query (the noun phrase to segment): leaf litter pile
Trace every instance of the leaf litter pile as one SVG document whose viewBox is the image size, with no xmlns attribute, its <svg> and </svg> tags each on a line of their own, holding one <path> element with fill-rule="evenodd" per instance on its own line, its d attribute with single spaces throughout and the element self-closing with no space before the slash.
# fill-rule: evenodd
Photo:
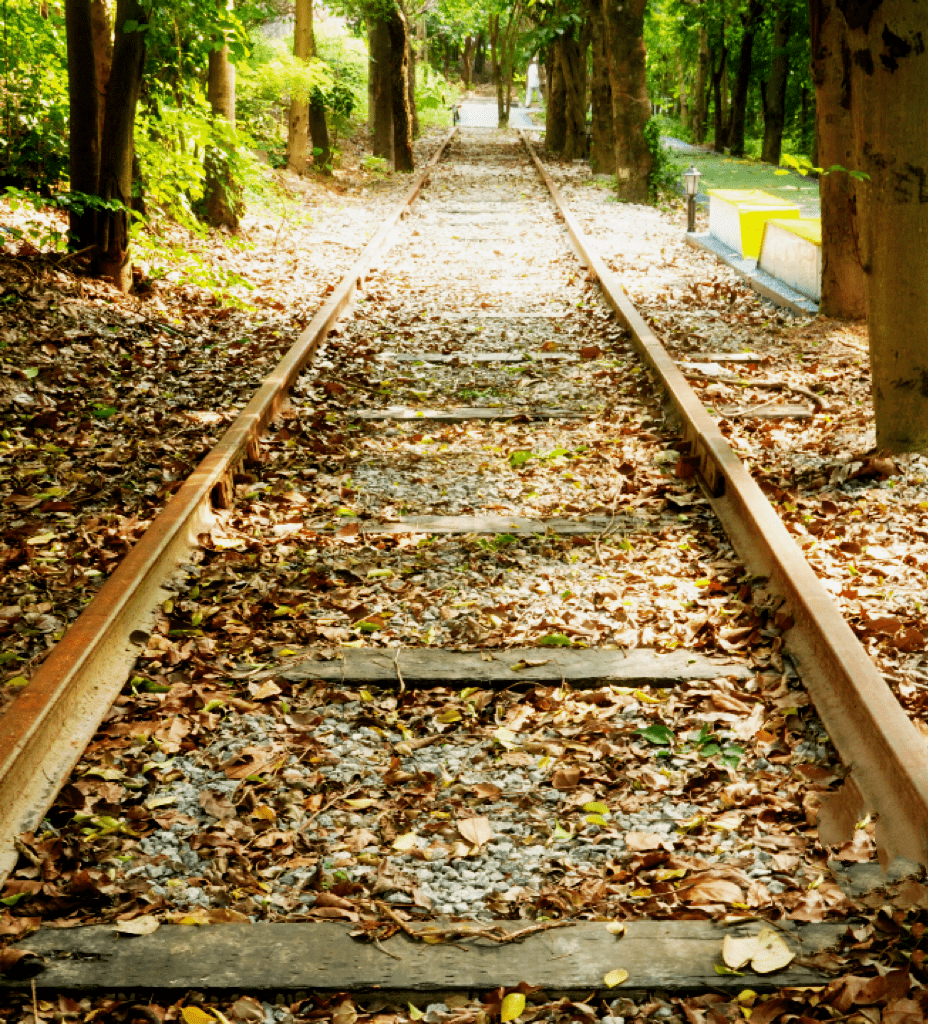
<svg viewBox="0 0 928 1024">
<path fill-rule="evenodd" d="M 282 175 L 278 201 L 252 210 L 237 238 L 217 233 L 202 241 L 167 231 L 158 261 L 150 256 L 130 298 L 82 273 L 79 258 L 39 254 L 28 241 L 0 246 L 0 632 L 2 639 L 0 705 L 8 702 L 162 507 L 247 402 L 408 184 L 401 179 L 327 187 Z M 28 228 L 27 217 L 1 203 L 0 221 L 7 230 Z M 421 142 L 427 152 L 436 142 Z"/>
<path fill-rule="evenodd" d="M 901 999 L 920 1007 L 909 970 L 920 979 L 923 887 L 912 880 L 890 895 L 849 898 L 837 885 L 829 863 L 872 860 L 872 825 L 863 821 L 852 844 L 826 853 L 815 838 L 816 810 L 844 773 L 781 647 L 788 622 L 760 581 L 746 574 L 712 516 L 620 331 L 578 269 L 534 173 L 510 138 L 465 135 L 437 171 L 380 276 L 295 390 L 291 407 L 262 444 L 262 459 L 236 478 L 237 506 L 203 543 L 141 653 L 134 673 L 37 835 L 22 836 L 19 867 L 4 889 L 3 933 L 20 938 L 41 923 L 105 923 L 139 934 L 163 922 L 346 921 L 360 941 L 377 941 L 427 923 L 436 942 L 489 931 L 500 917 L 546 927 L 577 920 L 766 918 L 771 936 L 751 949 L 719 950 L 718 973 L 785 967 L 775 925 L 853 919 L 841 948 L 814 958 L 821 971 L 861 970 L 815 992 L 782 990 L 774 1003 L 755 995 L 552 1002 L 529 989 L 515 1019 L 776 1019 L 798 1013 L 821 1020 L 863 1005 L 865 1020 L 891 1020 Z M 550 664 L 576 647 L 694 651 L 716 658 L 718 677 L 665 689 L 528 683 L 518 671 Z M 472 686 L 407 690 L 402 681 L 404 648 L 532 649 L 501 693 Z M 503 993 L 418 1010 L 319 997 L 260 1008 L 264 1019 L 487 1021 L 505 1018 Z M 314 681 L 311 661 L 335 661 L 346 647 L 380 647 L 394 655 L 397 684 L 386 688 Z M 436 533 L 416 530 L 427 515 L 570 520 L 596 529 Z M 258 1020 L 256 1007 L 221 1004 L 208 1019 Z M 155 1008 L 158 1019 L 207 1024 L 180 1005 Z M 454 419 L 463 406 L 497 410 L 492 419 Z M 363 412 L 401 407 L 405 419 L 371 420 Z M 114 1002 L 105 1013 L 132 1020 L 133 1006 Z M 507 357 L 484 363 L 470 357 L 488 351 Z M 44 1011 L 82 1016 L 78 1004 Z"/>
</svg>

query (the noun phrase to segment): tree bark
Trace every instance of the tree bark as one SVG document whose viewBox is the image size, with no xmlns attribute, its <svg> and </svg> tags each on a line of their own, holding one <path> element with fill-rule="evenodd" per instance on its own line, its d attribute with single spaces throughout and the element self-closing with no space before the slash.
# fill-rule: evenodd
<svg viewBox="0 0 928 1024">
<path fill-rule="evenodd" d="M 305 174 L 307 166 L 309 106 L 309 100 L 293 97 L 290 102 L 287 151 L 288 168 L 300 174 Z M 294 57 L 301 61 L 309 61 L 315 54 L 315 45 L 313 33 L 313 21 L 312 0 L 295 0 Z"/>
<path fill-rule="evenodd" d="M 836 165 L 851 170 L 857 170 L 851 115 L 851 56 L 846 44 L 846 24 L 835 0 L 810 0 L 811 64 L 815 96 L 817 164 L 827 169 Z M 821 175 L 819 183 L 822 220 L 822 257 L 823 265 L 820 310 L 826 316 L 854 319 L 866 316 L 866 288 L 859 248 L 858 198 L 862 187 L 844 170 Z"/>
<path fill-rule="evenodd" d="M 476 37 L 468 36 L 465 39 L 461 61 L 462 77 L 465 90 L 469 91 L 472 86 L 473 60 L 474 53 L 476 46 Z"/>
<path fill-rule="evenodd" d="M 418 138 L 420 134 L 420 126 L 415 98 L 416 78 L 416 68 L 417 58 L 413 34 L 410 30 L 409 35 L 407 58 L 408 56 L 408 68 L 407 97 L 412 121 L 411 125 L 413 138 Z"/>
<path fill-rule="evenodd" d="M 789 72 L 789 67 L 787 46 L 790 33 L 790 18 L 788 9 L 781 9 L 777 14 L 774 22 L 773 43 L 773 53 L 769 78 L 764 93 L 764 136 L 761 160 L 778 166 L 780 159 L 785 116 L 786 89 Z"/>
<path fill-rule="evenodd" d="M 372 22 L 370 33 L 373 101 L 371 105 L 372 119 L 372 150 L 374 155 L 385 159 L 393 164 L 394 150 L 393 104 L 391 92 L 391 46 L 389 28 L 383 19 L 378 18 Z"/>
<path fill-rule="evenodd" d="M 549 46 L 547 63 L 548 67 L 548 91 L 546 111 L 546 126 L 545 145 L 548 152 L 559 155 L 563 152 L 567 135 L 566 112 L 566 88 L 559 53 L 559 39 L 555 38 Z"/>
<path fill-rule="evenodd" d="M 644 138 L 644 127 L 651 115 L 646 78 L 646 55 L 643 35 L 645 0 L 604 0 L 607 45 L 612 93 L 615 137 L 617 193 L 619 199 L 646 204 L 649 198 L 649 179 L 653 165 L 653 157 Z"/>
<path fill-rule="evenodd" d="M 754 40 L 763 7 L 763 0 L 749 0 L 748 9 L 742 16 L 743 30 L 734 87 L 732 93 L 731 119 L 728 140 L 731 156 L 743 157 L 745 147 L 745 125 L 747 101 L 752 65 Z"/>
<path fill-rule="evenodd" d="M 590 12 L 592 71 L 591 98 L 592 112 L 590 163 L 592 173 L 613 174 L 615 169 L 615 136 L 613 118 L 612 95 L 606 47 L 606 34 L 603 7 L 603 0 L 590 0 Z"/>
<path fill-rule="evenodd" d="M 710 59 L 708 29 L 701 25 L 698 30 L 698 51 L 696 81 L 694 87 L 694 95 L 692 125 L 694 140 L 697 144 L 701 144 L 705 139 L 707 126 L 708 88 L 710 74 Z"/>
<path fill-rule="evenodd" d="M 928 134 L 923 123 L 928 104 L 928 50 L 925 45 L 926 13 L 924 5 L 907 0 L 873 0 L 869 3 L 838 1 L 847 25 L 847 47 L 851 57 L 851 116 L 860 169 L 870 176 L 864 187 L 862 247 L 867 299 L 867 311 L 877 446 L 895 452 L 928 452 L 928 259 L 924 253 L 928 239 Z"/>
<path fill-rule="evenodd" d="M 129 260 L 129 208 L 131 196 L 135 114 L 143 70 L 145 50 L 145 33 L 140 31 L 124 32 L 124 24 L 132 20 L 139 26 L 148 25 L 148 12 L 139 0 L 117 0 L 112 70 L 108 84 L 101 146 L 101 158 L 99 194 L 104 200 L 116 200 L 124 205 L 117 211 L 102 211 L 98 218 L 97 244 L 94 261 L 95 272 L 101 276 L 108 277 L 124 292 L 131 286 L 131 266 Z"/>
<path fill-rule="evenodd" d="M 408 98 L 408 32 L 406 20 L 398 6 L 394 2 L 387 22 L 390 45 L 390 87 L 393 121 L 393 139 L 394 167 L 396 171 L 408 172 L 414 170 L 414 162 L 412 146 L 412 121 Z"/>
<path fill-rule="evenodd" d="M 100 158 L 101 88 L 98 79 L 91 0 L 66 0 L 65 13 L 67 44 L 70 117 L 69 150 L 70 191 L 96 195 L 99 180 Z M 96 217 L 91 209 L 79 214 L 73 211 L 70 215 L 70 244 L 73 249 L 80 249 L 92 244 L 95 237 Z"/>
<path fill-rule="evenodd" d="M 238 230 L 238 200 L 235 195 L 224 153 L 211 145 L 207 151 L 205 160 L 206 174 L 204 193 L 208 222 L 214 226 L 226 226 L 234 230 Z M 214 118 L 222 118 L 234 125 L 235 121 L 235 67 L 229 62 L 229 45 L 223 45 L 220 49 L 211 51 L 209 55 L 207 94 Z"/>
<path fill-rule="evenodd" d="M 559 54 L 566 93 L 566 136 L 563 154 L 565 160 L 583 159 L 587 154 L 586 113 L 586 84 L 587 70 L 586 47 L 582 46 L 576 28 L 563 33 L 560 38 Z"/>
<path fill-rule="evenodd" d="M 326 117 L 325 103 L 321 92 L 315 88 L 310 98 L 309 111 L 309 132 L 312 142 L 314 168 L 319 172 L 325 174 L 332 174 L 331 162 L 332 158 L 331 148 Z"/>
<path fill-rule="evenodd" d="M 715 152 L 724 152 L 727 140 L 722 93 L 722 84 L 726 74 L 727 58 L 727 49 L 723 33 L 718 68 L 714 67 L 714 58 L 711 74 L 711 82 L 714 104 L 714 139 L 713 148 Z"/>
</svg>

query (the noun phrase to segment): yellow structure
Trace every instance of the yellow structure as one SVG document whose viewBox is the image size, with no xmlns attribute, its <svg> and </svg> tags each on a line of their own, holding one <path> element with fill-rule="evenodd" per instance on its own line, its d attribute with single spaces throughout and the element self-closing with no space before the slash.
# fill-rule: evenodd
<svg viewBox="0 0 928 1024">
<path fill-rule="evenodd" d="M 746 258 L 758 259 L 765 223 L 772 218 L 799 219 L 800 207 L 796 204 L 761 190 L 713 189 L 708 192 L 710 199 L 710 234 Z"/>
</svg>

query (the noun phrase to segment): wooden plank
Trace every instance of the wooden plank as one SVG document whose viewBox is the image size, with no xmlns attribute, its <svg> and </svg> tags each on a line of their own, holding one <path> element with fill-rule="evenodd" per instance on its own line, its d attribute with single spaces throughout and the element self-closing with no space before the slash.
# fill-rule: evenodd
<svg viewBox="0 0 928 1024">
<path fill-rule="evenodd" d="M 609 992 L 613 997 L 624 992 L 660 989 L 677 993 L 701 989 L 768 990 L 785 985 L 825 984 L 823 974 L 797 964 L 771 975 L 724 976 L 715 972 L 725 934 L 745 935 L 759 931 L 764 921 L 724 926 L 705 921 L 631 921 L 623 938 L 608 933 L 605 922 L 586 922 L 551 929 L 502 945 L 480 938 L 455 939 L 454 944 L 425 944 L 399 933 L 378 946 L 353 940 L 349 933 L 356 926 L 340 923 L 226 924 L 200 927 L 165 925 L 149 936 L 117 936 L 112 926 L 40 930 L 21 945 L 46 959 L 46 969 L 35 978 L 38 991 L 87 993 L 142 990 L 148 993 L 219 992 L 276 993 L 306 990 L 434 997 L 442 993 L 477 992 L 527 983 L 554 992 L 578 993 Z M 846 929 L 846 923 L 795 925 L 780 923 L 776 928 L 800 960 L 835 944 Z M 607 989 L 603 977 L 618 967 L 628 971 L 628 981 L 619 988 Z M 31 981 L 2 979 L 2 987 L 28 989 Z M 530 922 L 496 922 L 509 932 L 524 928 Z"/>
<path fill-rule="evenodd" d="M 646 647 L 629 651 L 596 648 L 540 647 L 487 651 L 460 651 L 425 648 L 341 648 L 334 650 L 307 649 L 295 659 L 253 677 L 280 676 L 292 681 L 314 679 L 357 685 L 393 686 L 399 679 L 397 667 L 407 687 L 458 686 L 507 687 L 520 681 L 558 685 L 564 682 L 582 690 L 607 685 L 672 687 L 686 681 L 714 679 L 720 677 L 753 678 L 755 672 L 746 663 L 712 658 L 681 649 L 662 654 Z"/>
<path fill-rule="evenodd" d="M 379 358 L 385 361 L 403 362 L 450 363 L 456 360 L 461 362 L 488 363 L 498 362 L 511 364 L 553 361 L 575 361 L 580 358 L 576 353 L 564 352 L 481 352 L 474 353 L 462 352 L 452 354 L 433 352 L 412 353 L 411 352 L 382 352 Z"/>
<path fill-rule="evenodd" d="M 739 406 L 716 406 L 718 413 L 729 419 L 743 418 L 766 419 L 779 419 L 783 418 L 804 419 L 809 419 L 813 417 L 813 411 L 803 404 L 786 404 L 762 404 Z"/>
<path fill-rule="evenodd" d="M 401 516 L 397 521 L 359 521 L 359 533 L 364 534 L 386 534 L 390 535 L 407 533 L 452 534 L 479 534 L 527 536 L 554 534 L 561 536 L 605 535 L 632 530 L 637 532 L 653 529 L 653 523 L 643 518 L 623 515 L 611 516 L 594 516 L 577 519 L 558 518 L 534 519 L 528 517 L 495 515 L 474 516 L 458 515 L 454 516 L 422 515 L 418 516 Z M 340 528 L 353 520 L 342 517 L 334 526 Z"/>
<path fill-rule="evenodd" d="M 512 407 L 459 407 L 441 410 L 431 409 L 423 409 L 396 406 L 383 409 L 374 409 L 348 410 L 346 416 L 350 419 L 378 421 L 413 421 L 418 420 L 436 422 L 464 422 L 474 420 L 501 421 L 525 417 L 532 420 L 563 419 L 584 419 L 588 414 L 580 411 L 557 408 L 538 407 L 521 409 Z"/>
</svg>

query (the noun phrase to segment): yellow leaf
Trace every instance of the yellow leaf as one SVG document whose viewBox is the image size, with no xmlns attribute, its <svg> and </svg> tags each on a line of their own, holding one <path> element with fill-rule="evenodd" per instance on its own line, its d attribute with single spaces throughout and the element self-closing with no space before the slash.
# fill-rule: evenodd
<svg viewBox="0 0 928 1024">
<path fill-rule="evenodd" d="M 619 937 L 623 936 L 625 934 L 626 928 L 625 924 L 621 922 L 612 922 L 607 924 L 606 928 L 609 933 Z"/>
<path fill-rule="evenodd" d="M 377 805 L 377 800 L 370 798 L 359 798 L 357 799 L 347 799 L 343 802 L 352 808 L 361 809 L 366 809 Z"/>
<path fill-rule="evenodd" d="M 424 1012 L 416 1007 L 411 1003 L 408 1004 L 409 1010 L 409 1015 L 412 1020 L 421 1020 L 425 1016 Z"/>
<path fill-rule="evenodd" d="M 594 801 L 583 805 L 582 809 L 587 812 L 604 815 L 609 813 L 609 807 L 605 803 Z"/>
<path fill-rule="evenodd" d="M 397 837 L 392 844 L 393 848 L 402 852 L 407 852 L 417 847 L 417 835 L 412 832 Z"/>
<path fill-rule="evenodd" d="M 253 812 L 253 816 L 265 821 L 273 823 L 277 817 L 276 813 L 269 805 L 261 804 L 256 806 Z"/>
<path fill-rule="evenodd" d="M 511 993 L 503 998 L 501 1009 L 501 1020 L 502 1024 L 512 1021 L 519 1017 L 525 1009 L 526 1001 L 525 995 L 521 993 Z"/>
<path fill-rule="evenodd" d="M 461 720 L 462 716 L 459 710 L 451 708 L 444 711 L 436 717 L 436 721 L 443 724 L 450 724 Z"/>
<path fill-rule="evenodd" d="M 660 704 L 661 700 L 639 689 L 633 690 L 633 695 L 639 702 L 647 704 Z"/>
<path fill-rule="evenodd" d="M 181 1013 L 184 1024 L 216 1024 L 216 1018 L 210 1013 L 197 1006 L 187 1006 L 182 1008 Z"/>
<path fill-rule="evenodd" d="M 607 973 L 603 979 L 607 987 L 611 988 L 619 985 L 625 982 L 629 976 L 627 971 L 623 969 L 616 969 Z"/>
</svg>

